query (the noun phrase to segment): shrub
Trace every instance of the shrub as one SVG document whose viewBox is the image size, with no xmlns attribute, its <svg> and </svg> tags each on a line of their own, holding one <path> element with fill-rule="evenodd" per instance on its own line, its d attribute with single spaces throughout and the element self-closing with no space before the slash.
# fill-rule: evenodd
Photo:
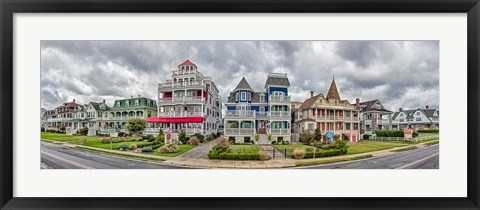
<svg viewBox="0 0 480 210">
<path fill-rule="evenodd" d="M 158 142 L 159 142 L 163 143 L 165 139 L 165 135 L 162 133 L 161 133 L 154 139 Z"/>
<path fill-rule="evenodd" d="M 270 159 L 270 157 L 266 151 L 261 151 L 257 154 L 259 154 L 259 159 L 262 160 L 266 160 Z"/>
<path fill-rule="evenodd" d="M 210 159 L 218 159 L 235 160 L 259 160 L 260 158 L 259 153 L 233 153 L 221 152 L 213 158 Z M 209 157 L 214 156 L 209 153 Z"/>
<path fill-rule="evenodd" d="M 153 152 L 153 149 L 151 147 L 147 146 L 140 149 L 142 150 L 140 151 L 145 152 Z"/>
<path fill-rule="evenodd" d="M 80 136 L 81 135 L 86 135 L 84 136 L 88 135 L 88 128 L 83 128 L 79 129 Z"/>
<path fill-rule="evenodd" d="M 329 150 L 317 151 L 315 152 L 315 156 L 316 158 L 321 157 L 327 157 L 334 156 L 343 155 L 347 153 L 347 149 L 331 149 Z M 310 152 L 310 151 L 305 154 L 305 158 L 313 158 L 313 151 Z"/>
<path fill-rule="evenodd" d="M 306 153 L 306 151 L 304 149 L 296 148 L 294 150 L 293 148 L 292 154 L 294 159 L 303 159 L 305 157 Z"/>
<path fill-rule="evenodd" d="M 300 140 L 299 138 L 300 142 L 301 142 L 308 145 L 315 140 L 315 136 L 314 134 L 309 131 L 311 130 L 304 130 L 300 135 Z"/>
<path fill-rule="evenodd" d="M 420 134 L 416 131 L 415 131 L 412 133 L 412 137 L 415 138 Z"/>
<path fill-rule="evenodd" d="M 153 135 L 149 134 L 144 138 L 150 142 L 154 141 L 155 139 L 155 137 Z"/>
<path fill-rule="evenodd" d="M 428 129 L 426 130 L 418 130 L 418 133 L 439 133 L 439 129 Z"/>
<path fill-rule="evenodd" d="M 183 143 L 184 142 L 187 140 L 186 134 L 183 130 L 179 133 L 178 140 L 179 140 Z"/>
<path fill-rule="evenodd" d="M 260 137 L 261 136 L 257 133 L 258 134 L 255 134 L 254 138 L 256 143 L 257 142 L 258 142 Z"/>
<path fill-rule="evenodd" d="M 214 147 L 213 149 L 209 151 L 208 155 L 209 159 L 218 159 L 219 154 L 222 152 L 223 151 L 221 151 Z"/>
<path fill-rule="evenodd" d="M 314 131 L 313 136 L 314 140 L 319 141 L 322 139 L 322 136 L 320 128 L 317 127 Z"/>
<path fill-rule="evenodd" d="M 284 141 L 284 145 L 289 145 L 290 143 L 290 141 Z"/>
<path fill-rule="evenodd" d="M 268 134 L 267 137 L 268 141 L 270 142 L 272 138 L 272 134 Z"/>
<path fill-rule="evenodd" d="M 343 149 L 347 150 L 350 146 L 349 146 L 347 141 L 339 140 L 341 141 L 336 141 L 334 145 L 336 149 L 343 150 Z"/>
<path fill-rule="evenodd" d="M 225 139 L 224 139 L 216 145 L 215 144 L 214 149 L 218 149 L 220 151 L 226 151 L 230 145 L 230 142 Z"/>
<path fill-rule="evenodd" d="M 134 150 L 134 153 L 142 153 L 142 149 L 138 148 Z"/>
<path fill-rule="evenodd" d="M 172 139 L 174 140 L 171 140 L 170 144 L 182 145 L 183 144 L 182 141 L 181 141 L 177 139 Z"/>
<path fill-rule="evenodd" d="M 43 127 L 41 127 L 41 132 L 45 132 L 45 128 Z"/>
<path fill-rule="evenodd" d="M 200 144 L 200 140 L 196 137 L 194 136 L 190 138 L 189 143 L 190 144 L 195 145 L 199 145 Z"/>
<path fill-rule="evenodd" d="M 118 148 L 121 150 L 127 150 L 129 148 L 128 145 L 124 144 L 120 144 Z"/>
<path fill-rule="evenodd" d="M 137 145 L 138 144 L 133 144 L 130 146 L 130 150 L 136 150 L 138 148 Z"/>
<path fill-rule="evenodd" d="M 165 144 L 156 144 L 149 146 L 154 150 L 158 149 L 159 148 Z"/>
<path fill-rule="evenodd" d="M 363 136 L 363 140 L 369 140 L 371 136 L 370 134 L 364 134 Z"/>
<path fill-rule="evenodd" d="M 207 135 L 206 139 L 204 140 L 208 141 L 206 142 L 214 140 L 215 138 L 212 134 L 208 134 L 210 135 Z"/>
<path fill-rule="evenodd" d="M 205 140 L 205 136 L 199 133 L 194 133 L 196 134 L 191 135 L 199 139 L 201 143 L 202 142 Z"/>
<path fill-rule="evenodd" d="M 169 144 L 162 146 L 159 148 L 159 152 L 162 153 L 175 153 L 179 151 L 180 149 L 178 145 L 174 144 Z"/>
<path fill-rule="evenodd" d="M 104 137 L 106 138 L 102 138 L 101 143 L 104 144 L 112 143 L 112 138 L 110 137 Z"/>
<path fill-rule="evenodd" d="M 277 144 L 277 141 L 272 141 L 271 144 Z"/>
<path fill-rule="evenodd" d="M 80 139 L 81 145 L 87 145 L 88 141 L 88 139 L 84 137 Z"/>
</svg>

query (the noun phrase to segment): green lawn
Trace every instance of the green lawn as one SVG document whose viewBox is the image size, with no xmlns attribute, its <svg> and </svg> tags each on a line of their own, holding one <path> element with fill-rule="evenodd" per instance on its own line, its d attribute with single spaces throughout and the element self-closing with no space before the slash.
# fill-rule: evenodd
<svg viewBox="0 0 480 210">
<path fill-rule="evenodd" d="M 89 140 L 84 146 L 96 147 L 97 148 L 109 149 L 113 148 L 113 150 L 116 150 L 120 144 L 125 144 L 129 146 L 129 147 L 133 144 L 140 144 L 147 143 L 149 142 L 139 141 L 133 141 L 121 142 L 109 144 L 105 144 L 101 143 L 101 140 Z M 81 142 L 74 142 L 74 144 L 82 145 L 81 144 Z"/>
<path fill-rule="evenodd" d="M 100 140 L 100 138 L 95 136 L 84 136 L 68 135 L 56 133 L 42 132 L 41 133 L 41 139 L 43 139 L 59 141 L 71 142 L 80 141 L 80 139 L 85 138 L 89 140 Z"/>
<path fill-rule="evenodd" d="M 286 148 L 287 152 L 288 157 L 289 156 L 292 156 L 292 153 L 293 149 L 299 148 L 304 149 L 307 151 L 313 151 L 313 149 L 314 147 L 302 144 L 291 144 L 289 145 L 274 145 L 277 149 L 283 152 L 284 152 Z"/>
<path fill-rule="evenodd" d="M 161 156 L 174 157 L 184 153 L 191 149 L 192 149 L 196 146 L 195 145 L 185 144 L 181 144 L 183 145 L 179 145 L 180 149 L 179 152 L 175 153 L 162 153 L 158 152 L 158 149 L 154 150 L 155 151 L 151 154 Z"/>
<path fill-rule="evenodd" d="M 399 147 L 409 145 L 409 143 L 406 143 L 402 141 L 394 141 L 390 142 L 384 141 L 360 141 L 362 142 L 353 143 L 349 143 L 348 153 L 346 154 L 355 154 L 369 152 L 381 150 L 390 149 L 395 147 Z"/>
<path fill-rule="evenodd" d="M 260 147 L 257 145 L 230 145 L 227 151 L 233 153 L 256 153 L 260 151 Z"/>
</svg>

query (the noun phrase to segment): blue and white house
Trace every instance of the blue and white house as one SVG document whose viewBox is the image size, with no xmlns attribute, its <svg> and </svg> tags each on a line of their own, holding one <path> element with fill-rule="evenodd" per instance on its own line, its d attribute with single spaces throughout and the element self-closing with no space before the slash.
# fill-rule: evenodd
<svg viewBox="0 0 480 210">
<path fill-rule="evenodd" d="M 255 134 L 260 134 L 259 144 L 270 144 L 267 138 L 268 134 L 272 134 L 271 141 L 290 141 L 291 133 L 291 102 L 288 93 L 288 89 L 290 85 L 287 74 L 273 73 L 269 73 L 264 86 L 265 90 L 261 92 L 255 92 L 245 78 L 242 78 L 234 90 L 229 94 L 227 103 L 225 104 L 227 109 L 224 120 L 224 135 L 237 143 L 248 142 L 254 139 Z"/>
</svg>

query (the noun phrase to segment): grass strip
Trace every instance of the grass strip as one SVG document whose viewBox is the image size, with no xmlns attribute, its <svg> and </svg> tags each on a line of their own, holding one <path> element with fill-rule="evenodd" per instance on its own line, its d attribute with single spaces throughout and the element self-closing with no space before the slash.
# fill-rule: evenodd
<svg viewBox="0 0 480 210">
<path fill-rule="evenodd" d="M 54 140 L 45 139 L 41 139 L 41 141 L 42 141 L 54 144 L 63 144 L 63 142 L 59 142 Z"/>
<path fill-rule="evenodd" d="M 325 160 L 306 161 L 302 161 L 296 162 L 296 166 L 303 166 L 314 165 L 327 164 L 350 161 L 362 159 L 369 158 L 373 157 L 372 153 L 367 155 L 363 155 L 346 158 L 329 159 Z"/>
<path fill-rule="evenodd" d="M 118 156 L 123 156 L 132 158 L 136 159 L 149 160 L 158 161 L 160 162 L 165 161 L 165 160 L 158 158 L 142 156 L 133 155 L 131 154 L 127 154 L 112 152 L 102 150 L 98 150 L 90 148 L 82 147 L 75 147 L 78 149 L 82 150 L 86 150 L 94 152 L 103 153 Z"/>
<path fill-rule="evenodd" d="M 439 144 L 439 141 L 431 141 L 433 142 L 428 142 L 424 144 L 425 146 L 429 146 L 437 144 Z"/>
<path fill-rule="evenodd" d="M 417 148 L 416 146 L 411 146 L 407 147 L 394 150 L 390 150 L 393 152 L 400 152 L 404 151 L 413 150 Z"/>
</svg>

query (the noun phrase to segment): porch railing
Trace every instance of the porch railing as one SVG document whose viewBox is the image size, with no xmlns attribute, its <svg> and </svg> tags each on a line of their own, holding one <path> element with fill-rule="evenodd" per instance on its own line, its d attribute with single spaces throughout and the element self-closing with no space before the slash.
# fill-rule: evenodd
<svg viewBox="0 0 480 210">
<path fill-rule="evenodd" d="M 225 128 L 225 135 L 253 135 L 255 133 L 255 129 L 253 128 Z"/>
<path fill-rule="evenodd" d="M 291 133 L 290 129 L 270 129 L 269 132 L 270 134 L 275 135 L 287 135 L 291 134 Z"/>
<path fill-rule="evenodd" d="M 226 114 L 225 118 L 254 118 L 255 116 L 255 111 L 249 110 L 229 110 L 225 112 L 227 113 Z"/>
<path fill-rule="evenodd" d="M 291 112 L 289 111 L 271 111 L 270 113 L 270 117 L 279 118 L 290 118 L 291 116 Z"/>
<path fill-rule="evenodd" d="M 290 102 L 291 97 L 289 96 L 272 95 L 271 95 L 269 98 L 269 102 L 279 103 L 280 102 L 288 102 L 286 103 Z"/>
<path fill-rule="evenodd" d="M 182 117 L 199 116 L 203 116 L 202 112 L 191 112 L 185 111 L 183 112 L 159 112 L 158 115 L 160 117 Z"/>
</svg>

